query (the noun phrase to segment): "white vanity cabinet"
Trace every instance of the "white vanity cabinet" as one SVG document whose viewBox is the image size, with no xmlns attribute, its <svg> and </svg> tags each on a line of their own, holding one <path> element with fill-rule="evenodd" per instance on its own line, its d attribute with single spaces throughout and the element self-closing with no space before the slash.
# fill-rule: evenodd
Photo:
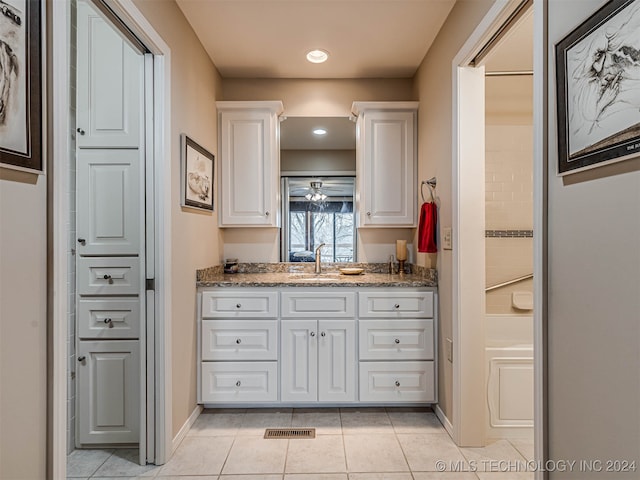
<svg viewBox="0 0 640 480">
<path fill-rule="evenodd" d="M 359 219 L 358 227 L 415 227 L 417 223 L 417 116 L 418 102 L 355 102 L 352 107 L 353 114 L 357 116 L 357 191 Z"/>
<path fill-rule="evenodd" d="M 232 406 L 236 404 L 260 406 L 284 405 L 419 404 L 436 403 L 436 294 L 434 288 L 420 288 L 286 287 L 279 288 L 267 287 L 228 288 L 200 287 L 198 295 L 198 332 L 199 404 Z"/>
<path fill-rule="evenodd" d="M 283 103 L 278 101 L 220 101 L 216 103 L 219 118 L 218 137 L 220 176 L 220 205 L 219 226 L 224 227 L 279 227 L 279 196 L 278 187 L 280 183 L 279 174 L 279 116 L 283 111 Z"/>
</svg>

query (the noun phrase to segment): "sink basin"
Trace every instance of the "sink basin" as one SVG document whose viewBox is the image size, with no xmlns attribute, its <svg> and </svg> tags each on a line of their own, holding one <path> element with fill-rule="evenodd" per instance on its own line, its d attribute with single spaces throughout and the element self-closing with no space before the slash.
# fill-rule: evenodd
<svg viewBox="0 0 640 480">
<path fill-rule="evenodd" d="M 339 278 L 340 274 L 326 274 L 304 273 L 293 273 L 289 275 L 293 279 L 298 281 L 319 282 L 335 281 Z"/>
</svg>

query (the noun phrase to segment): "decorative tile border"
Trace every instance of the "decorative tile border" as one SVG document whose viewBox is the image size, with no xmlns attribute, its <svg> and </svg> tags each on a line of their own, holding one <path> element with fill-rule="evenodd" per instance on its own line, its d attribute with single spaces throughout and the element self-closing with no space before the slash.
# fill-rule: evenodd
<svg viewBox="0 0 640 480">
<path fill-rule="evenodd" d="M 485 238 L 533 238 L 533 230 L 485 230 Z"/>
</svg>

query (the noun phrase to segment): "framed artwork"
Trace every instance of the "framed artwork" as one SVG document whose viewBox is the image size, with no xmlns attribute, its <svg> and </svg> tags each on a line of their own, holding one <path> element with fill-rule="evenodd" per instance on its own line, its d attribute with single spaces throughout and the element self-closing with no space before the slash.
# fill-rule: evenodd
<svg viewBox="0 0 640 480">
<path fill-rule="evenodd" d="M 181 186 L 181 206 L 195 208 L 213 211 L 214 207 L 213 202 L 214 193 L 213 189 L 214 181 L 214 155 L 209 152 L 186 135 L 182 133 L 181 138 Z"/>
<path fill-rule="evenodd" d="M 558 144 L 559 161 L 557 174 L 562 175 L 625 159 L 640 154 L 640 0 L 613 0 L 607 3 L 556 45 Z"/>
<path fill-rule="evenodd" d="M 41 26 L 42 0 L 1 0 L 0 5 L 0 166 L 41 173 L 44 169 L 42 150 L 42 30 Z"/>
</svg>

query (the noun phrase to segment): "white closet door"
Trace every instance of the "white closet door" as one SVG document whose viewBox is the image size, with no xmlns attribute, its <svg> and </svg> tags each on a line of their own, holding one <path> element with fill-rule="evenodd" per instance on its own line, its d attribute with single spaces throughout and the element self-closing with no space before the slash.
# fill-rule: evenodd
<svg viewBox="0 0 640 480">
<path fill-rule="evenodd" d="M 78 441 L 81 445 L 92 444 L 138 443 L 140 438 L 139 426 L 140 418 L 139 414 L 140 378 L 139 342 L 135 340 L 113 341 L 78 341 L 78 371 L 80 391 L 78 434 Z"/>
<path fill-rule="evenodd" d="M 80 255 L 139 255 L 141 248 L 140 234 L 142 218 L 140 165 L 139 150 L 125 150 L 79 149 L 77 153 L 77 250 Z"/>
<path fill-rule="evenodd" d="M 88 3 L 80 1 L 78 5 L 77 62 L 77 143 L 80 148 L 138 148 L 142 129 L 141 103 L 143 82 L 143 66 L 142 55 L 94 9 Z"/>
</svg>

